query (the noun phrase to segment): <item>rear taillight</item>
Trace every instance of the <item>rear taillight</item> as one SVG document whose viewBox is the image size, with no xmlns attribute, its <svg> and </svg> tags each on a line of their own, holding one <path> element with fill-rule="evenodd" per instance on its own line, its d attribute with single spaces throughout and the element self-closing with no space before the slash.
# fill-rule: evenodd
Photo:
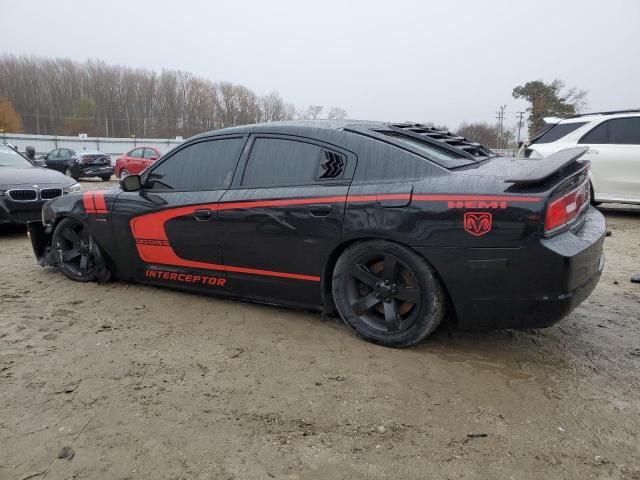
<svg viewBox="0 0 640 480">
<path fill-rule="evenodd" d="M 559 230 L 573 223 L 584 209 L 588 206 L 590 199 L 590 191 L 588 182 L 584 182 L 583 184 L 563 196 L 552 201 L 548 206 L 545 221 L 545 233 L 548 234 Z"/>
</svg>

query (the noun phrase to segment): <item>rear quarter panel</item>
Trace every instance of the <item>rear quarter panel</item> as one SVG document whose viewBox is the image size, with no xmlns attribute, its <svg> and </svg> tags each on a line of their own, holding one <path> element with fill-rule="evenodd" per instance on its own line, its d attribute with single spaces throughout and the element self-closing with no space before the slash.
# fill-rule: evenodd
<svg viewBox="0 0 640 480">
<path fill-rule="evenodd" d="M 470 318 L 468 307 L 472 298 L 499 295 L 516 295 L 527 289 L 542 289 L 545 284 L 544 253 L 539 241 L 545 203 L 542 195 L 504 194 L 505 183 L 498 185 L 491 179 L 466 178 L 463 174 L 453 172 L 439 177 L 416 181 L 369 185 L 351 185 L 345 215 L 343 241 L 350 242 L 367 238 L 381 238 L 411 246 L 431 264 L 443 282 L 459 319 Z M 383 199 L 395 190 L 402 191 L 411 190 L 410 199 L 404 206 L 385 206 Z M 490 219 L 481 226 L 475 221 L 465 221 L 470 217 Z M 541 262 L 540 268 L 532 268 L 532 263 Z"/>
</svg>

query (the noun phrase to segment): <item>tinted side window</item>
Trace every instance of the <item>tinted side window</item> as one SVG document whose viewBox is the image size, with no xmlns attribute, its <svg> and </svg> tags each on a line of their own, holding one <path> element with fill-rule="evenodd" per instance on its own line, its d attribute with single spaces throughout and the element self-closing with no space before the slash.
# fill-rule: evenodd
<svg viewBox="0 0 640 480">
<path fill-rule="evenodd" d="M 242 184 L 246 186 L 287 186 L 304 185 L 314 182 L 322 148 L 316 145 L 292 140 L 269 138 L 259 138 L 254 141 L 245 171 Z"/>
<path fill-rule="evenodd" d="M 632 117 L 630 118 L 622 118 L 611 120 L 610 131 L 610 143 L 615 144 L 633 144 L 640 145 L 640 117 Z"/>
<path fill-rule="evenodd" d="M 354 178 L 354 183 L 366 183 L 384 181 L 410 180 L 436 176 L 442 172 L 442 167 L 438 167 L 431 161 L 397 147 L 381 141 L 373 141 L 369 139 L 363 139 L 360 147 L 357 152 L 359 158 Z"/>
<path fill-rule="evenodd" d="M 561 123 L 556 125 L 549 129 L 532 143 L 540 144 L 549 143 L 553 142 L 571 133 L 584 125 L 588 122 L 574 122 L 572 123 Z"/>
<path fill-rule="evenodd" d="M 611 122 L 607 121 L 600 124 L 594 128 L 582 137 L 578 143 L 583 144 L 604 144 L 609 143 L 609 126 Z"/>
<path fill-rule="evenodd" d="M 244 138 L 225 139 L 205 141 L 190 145 L 178 151 L 164 160 L 151 171 L 146 182 L 146 188 L 155 189 L 186 190 L 215 190 L 229 187 L 244 143 Z"/>
<path fill-rule="evenodd" d="M 142 158 L 142 156 L 143 148 L 136 148 L 130 152 L 129 156 L 135 158 Z"/>
</svg>

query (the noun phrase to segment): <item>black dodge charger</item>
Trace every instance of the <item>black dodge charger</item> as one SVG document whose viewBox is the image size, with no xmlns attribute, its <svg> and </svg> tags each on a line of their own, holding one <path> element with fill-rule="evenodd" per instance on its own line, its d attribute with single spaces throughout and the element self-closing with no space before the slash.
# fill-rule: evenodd
<svg viewBox="0 0 640 480">
<path fill-rule="evenodd" d="M 22 223 L 41 220 L 42 206 L 48 200 L 70 193 L 82 192 L 82 188 L 76 181 L 66 177 L 60 173 L 38 167 L 14 150 L 4 145 L 0 145 L 0 224 L 15 223 Z"/>
<path fill-rule="evenodd" d="M 113 275 L 121 279 L 267 303 L 339 313 L 347 325 L 365 339 L 390 346 L 410 346 L 429 335 L 447 315 L 460 328 L 545 327 L 559 321 L 588 296 L 598 282 L 603 266 L 604 217 L 589 203 L 588 163 L 579 160 L 585 149 L 569 149 L 545 159 L 533 160 L 498 157 L 481 145 L 425 125 L 346 122 L 278 123 L 237 127 L 196 135 L 140 175 L 128 176 L 117 189 L 62 197 L 47 203 L 43 210 L 44 224 L 29 225 L 36 256 L 42 265 L 56 265 L 70 280 L 105 281 Z"/>
</svg>

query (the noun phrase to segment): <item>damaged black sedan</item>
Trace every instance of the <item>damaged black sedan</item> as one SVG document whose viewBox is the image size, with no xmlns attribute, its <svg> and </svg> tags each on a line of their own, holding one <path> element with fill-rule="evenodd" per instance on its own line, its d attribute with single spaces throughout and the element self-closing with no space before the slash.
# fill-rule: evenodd
<svg viewBox="0 0 640 480">
<path fill-rule="evenodd" d="M 111 156 L 97 151 L 77 151 L 67 148 L 58 148 L 49 152 L 43 159 L 47 167 L 51 169 L 56 170 L 76 180 L 83 178 L 99 178 L 103 181 L 108 181 L 114 173 Z"/>
<path fill-rule="evenodd" d="M 0 144 L 0 224 L 26 223 L 32 221 L 40 222 L 42 213 L 42 207 L 46 201 L 67 194 L 81 192 L 82 188 L 76 181 L 66 177 L 60 173 L 38 167 L 13 149 Z"/>
<path fill-rule="evenodd" d="M 546 327 L 559 321 L 588 296 L 598 282 L 603 266 L 604 217 L 589 203 L 588 163 L 580 160 L 586 149 L 569 149 L 545 159 L 533 160 L 498 157 L 481 145 L 425 125 L 346 122 L 277 123 L 230 128 L 194 136 L 139 176 L 131 175 L 121 181 L 121 188 L 67 196 L 48 202 L 43 209 L 44 225 L 30 224 L 31 241 L 40 264 L 56 266 L 70 279 L 80 281 L 106 281 L 109 277 L 206 293 L 339 314 L 347 325 L 365 339 L 389 346 L 409 346 L 423 340 L 447 317 L 459 328 Z"/>
</svg>

